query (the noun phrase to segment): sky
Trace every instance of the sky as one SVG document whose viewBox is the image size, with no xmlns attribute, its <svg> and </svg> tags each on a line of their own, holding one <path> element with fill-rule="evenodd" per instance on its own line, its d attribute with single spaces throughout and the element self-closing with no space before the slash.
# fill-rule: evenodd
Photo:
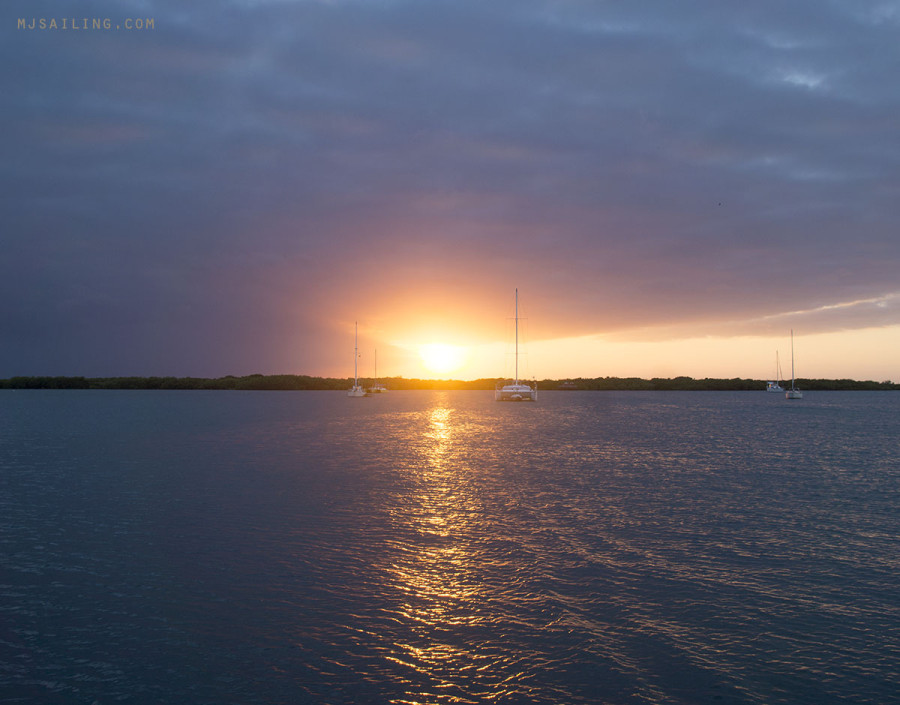
<svg viewBox="0 0 900 705">
<path fill-rule="evenodd" d="M 352 377 L 356 344 L 359 376 L 480 378 L 511 375 L 516 288 L 520 298 L 520 376 L 536 379 L 616 376 L 773 377 L 777 358 L 789 379 L 792 329 L 797 377 L 900 380 L 900 2 L 865 0 L 653 1 L 485 0 L 15 0 L 4 4 L 0 34 L 0 375 L 162 375 L 211 377 L 260 373 Z"/>
</svg>

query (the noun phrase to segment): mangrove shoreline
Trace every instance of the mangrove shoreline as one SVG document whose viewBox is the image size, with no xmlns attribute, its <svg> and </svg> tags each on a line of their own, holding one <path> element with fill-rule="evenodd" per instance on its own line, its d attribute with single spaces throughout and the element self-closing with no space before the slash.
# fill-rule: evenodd
<svg viewBox="0 0 900 705">
<path fill-rule="evenodd" d="M 0 380 L 0 389 L 79 389 L 102 390 L 223 390 L 258 391 L 347 390 L 353 383 L 353 378 L 327 378 L 302 375 L 273 375 L 254 374 L 245 376 L 228 376 L 216 378 L 181 377 L 99 377 L 91 378 L 79 376 L 18 376 Z M 537 380 L 539 390 L 609 391 L 765 391 L 766 380 L 736 378 L 726 379 L 679 377 L 653 379 L 609 377 Z M 471 381 L 453 380 L 438 380 L 392 377 L 377 380 L 392 391 L 415 390 L 493 390 L 498 382 L 507 381 L 499 378 L 480 379 Z M 900 391 L 900 384 L 888 381 L 880 382 L 845 379 L 811 379 L 801 378 L 796 380 L 796 386 L 805 391 Z M 375 380 L 368 378 L 360 378 L 360 385 L 371 387 Z"/>
</svg>

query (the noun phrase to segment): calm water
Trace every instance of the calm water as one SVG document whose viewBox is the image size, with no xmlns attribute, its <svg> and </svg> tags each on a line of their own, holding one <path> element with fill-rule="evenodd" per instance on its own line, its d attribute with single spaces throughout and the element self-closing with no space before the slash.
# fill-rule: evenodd
<svg viewBox="0 0 900 705">
<path fill-rule="evenodd" d="M 537 404 L 497 404 L 489 392 L 400 392 L 359 400 L 332 392 L 154 392 L 0 391 L 0 703 L 169 703 L 179 705 L 241 703 L 897 703 L 900 690 L 900 393 L 809 393 L 798 403 L 764 393 L 543 393 Z"/>
</svg>

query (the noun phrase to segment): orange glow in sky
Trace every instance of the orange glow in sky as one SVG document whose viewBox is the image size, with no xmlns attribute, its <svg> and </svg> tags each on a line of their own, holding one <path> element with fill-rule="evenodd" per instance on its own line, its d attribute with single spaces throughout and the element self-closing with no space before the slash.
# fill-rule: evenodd
<svg viewBox="0 0 900 705">
<path fill-rule="evenodd" d="M 425 367 L 431 372 L 439 375 L 443 375 L 459 371 L 466 362 L 467 350 L 461 346 L 442 343 L 429 343 L 419 346 L 419 353 Z"/>
<path fill-rule="evenodd" d="M 791 356 L 789 330 L 782 336 L 701 337 L 651 341 L 631 341 L 616 337 L 592 336 L 520 341 L 519 376 L 523 379 L 557 379 L 607 377 L 674 377 L 682 375 L 693 377 L 772 379 L 775 375 L 777 352 L 784 378 L 789 379 L 791 374 Z M 427 379 L 453 379 L 511 378 L 516 370 L 513 341 L 481 340 L 418 343 L 414 340 L 394 340 L 378 341 L 378 374 L 385 377 L 397 376 Z M 796 376 L 806 378 L 900 380 L 900 364 L 896 353 L 900 348 L 900 328 L 895 326 L 805 335 L 795 331 L 794 346 Z M 365 347 L 361 345 L 360 375 L 367 375 Z"/>
</svg>

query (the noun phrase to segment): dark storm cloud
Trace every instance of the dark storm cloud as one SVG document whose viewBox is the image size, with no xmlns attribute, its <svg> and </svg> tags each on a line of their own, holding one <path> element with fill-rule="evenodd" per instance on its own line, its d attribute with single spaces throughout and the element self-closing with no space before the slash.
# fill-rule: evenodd
<svg viewBox="0 0 900 705">
<path fill-rule="evenodd" d="M 660 326 L 763 333 L 790 313 L 820 330 L 896 322 L 893 306 L 862 303 L 895 293 L 899 245 L 894 235 L 898 207 L 900 139 L 896 130 L 900 15 L 890 2 L 614 3 L 453 0 L 449 2 L 96 2 L 78 6 L 78 17 L 153 17 L 150 32 L 17 31 L 13 15 L 3 26 L 3 250 L 0 316 L 6 329 L 0 362 L 7 372 L 221 373 L 321 367 L 326 362 L 335 320 L 351 315 L 347 294 L 378 307 L 413 287 L 427 301 L 433 285 L 492 297 L 527 279 L 546 336 Z M 72 16 L 70 3 L 23 3 L 15 11 L 26 18 Z"/>
</svg>

